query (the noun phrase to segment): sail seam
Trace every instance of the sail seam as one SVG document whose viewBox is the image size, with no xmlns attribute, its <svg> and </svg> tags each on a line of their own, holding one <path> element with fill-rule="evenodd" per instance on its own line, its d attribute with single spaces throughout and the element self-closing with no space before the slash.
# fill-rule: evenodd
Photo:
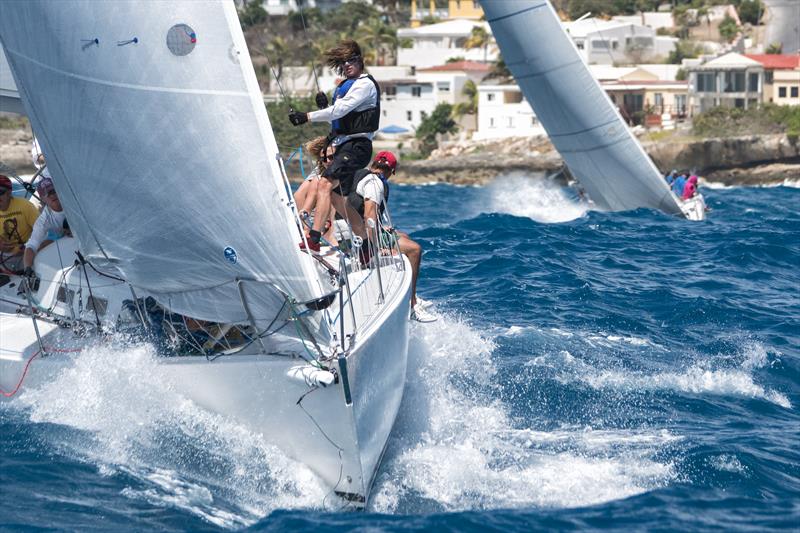
<svg viewBox="0 0 800 533">
<path fill-rule="evenodd" d="M 44 69 L 72 78 L 100 85 L 153 92 L 174 93 L 224 96 L 249 97 L 249 93 L 238 91 L 225 91 L 193 89 L 185 89 L 179 88 L 150 86 L 134 84 L 114 82 L 77 74 L 53 67 L 30 57 L 15 50 L 6 48 L 6 52 L 23 59 Z"/>
<path fill-rule="evenodd" d="M 607 148 L 615 145 L 627 140 L 625 137 L 621 137 L 621 138 L 609 143 L 587 148 L 583 147 L 579 149 L 559 149 L 559 152 L 572 153 L 585 153 Z"/>
<path fill-rule="evenodd" d="M 592 127 L 570 132 L 555 134 L 549 134 L 549 138 L 558 137 L 564 137 L 586 133 L 603 127 L 617 123 L 617 118 L 611 120 Z"/>
<path fill-rule="evenodd" d="M 526 79 L 544 75 L 549 73 L 563 69 L 569 67 L 578 63 L 582 63 L 581 59 L 576 60 L 578 61 L 574 61 L 553 67 L 553 68 L 541 71 L 527 74 L 519 76 L 515 76 L 516 80 Z M 513 65 L 522 64 L 528 64 L 528 59 L 518 62 L 513 63 Z M 508 64 L 510 69 L 512 64 Z"/>
<path fill-rule="evenodd" d="M 537 5 L 533 6 L 508 14 L 492 19 L 488 19 L 487 22 L 491 23 L 504 20 L 521 14 L 526 12 L 531 11 L 547 6 L 547 2 Z"/>
</svg>

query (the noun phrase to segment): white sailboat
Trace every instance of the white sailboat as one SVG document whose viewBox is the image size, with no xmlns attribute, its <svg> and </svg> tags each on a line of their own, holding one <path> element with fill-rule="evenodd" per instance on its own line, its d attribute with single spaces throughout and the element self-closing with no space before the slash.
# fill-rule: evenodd
<svg viewBox="0 0 800 533">
<path fill-rule="evenodd" d="M 564 29 L 552 5 L 546 0 L 481 0 L 481 4 L 507 65 L 566 164 L 596 205 L 607 210 L 617 211 L 647 207 L 682 216 L 692 220 L 702 220 L 705 216 L 705 204 L 701 194 L 685 202 L 674 195 L 659 171 L 627 126 L 608 96 L 583 62 L 572 40 Z"/>
<path fill-rule="evenodd" d="M 348 505 L 364 507 L 402 397 L 406 374 L 411 268 L 403 255 L 377 255 L 366 268 L 354 256 L 332 249 L 326 257 L 308 255 L 297 248 L 303 234 L 233 2 L 194 0 L 97 2 L 90 0 L 11 0 L 2 3 L 0 38 L 29 118 L 48 157 L 48 166 L 75 238 L 62 238 L 40 252 L 34 264 L 40 285 L 31 288 L 17 276 L 0 276 L 0 390 L 8 399 L 51 378 L 70 364 L 86 345 L 101 343 L 113 331 L 141 332 L 164 353 L 158 365 L 176 391 L 204 407 L 240 421 L 309 467 Z"/>
</svg>

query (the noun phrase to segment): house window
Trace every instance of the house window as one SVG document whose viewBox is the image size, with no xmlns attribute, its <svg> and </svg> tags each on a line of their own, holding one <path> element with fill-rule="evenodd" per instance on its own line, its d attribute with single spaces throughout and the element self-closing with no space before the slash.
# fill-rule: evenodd
<svg viewBox="0 0 800 533">
<path fill-rule="evenodd" d="M 602 40 L 591 40 L 591 45 L 593 49 L 608 49 L 609 45 L 608 41 Z"/>
<path fill-rule="evenodd" d="M 491 117 L 489 120 L 489 126 L 490 128 L 494 128 L 495 126 L 495 118 Z"/>
<path fill-rule="evenodd" d="M 792 98 L 796 98 L 799 96 L 800 88 L 796 86 L 792 87 L 791 87 L 790 91 L 791 95 Z"/>
<path fill-rule="evenodd" d="M 531 119 L 531 126 L 536 126 L 538 122 L 537 118 L 534 116 L 532 116 Z"/>
<path fill-rule="evenodd" d="M 493 93 L 487 93 L 487 101 L 491 101 L 490 102 L 495 100 L 495 94 Z"/>
<path fill-rule="evenodd" d="M 441 92 L 449 92 L 450 90 L 450 83 L 448 82 L 441 82 L 437 83 L 437 90 Z"/>
<path fill-rule="evenodd" d="M 420 111 L 420 120 L 425 120 L 428 116 L 427 112 L 423 111 Z"/>
<path fill-rule="evenodd" d="M 778 94 L 779 98 L 785 98 L 787 95 L 787 87 L 782 86 L 778 88 Z"/>
<path fill-rule="evenodd" d="M 584 41 L 578 41 L 577 40 L 576 45 L 579 50 L 584 50 L 585 44 L 584 46 Z"/>
<path fill-rule="evenodd" d="M 523 98 L 521 91 L 509 91 L 503 93 L 503 102 L 506 104 L 510 104 L 521 103 Z"/>
<path fill-rule="evenodd" d="M 744 72 L 724 72 L 723 82 L 724 92 L 731 93 L 745 92 L 745 76 Z"/>
<path fill-rule="evenodd" d="M 769 71 L 765 72 L 765 83 L 770 84 L 774 83 L 773 82 L 773 72 Z"/>
<path fill-rule="evenodd" d="M 393 97 L 397 95 L 397 87 L 395 86 L 385 86 L 387 87 L 382 87 L 383 93 L 383 95 L 389 97 Z"/>
<path fill-rule="evenodd" d="M 411 121 L 413 120 L 413 116 L 412 111 L 407 111 L 406 113 L 407 121 Z"/>
<path fill-rule="evenodd" d="M 749 73 L 748 92 L 758 92 L 759 88 L 759 73 Z"/>
<path fill-rule="evenodd" d="M 388 114 L 386 110 L 384 108 L 382 111 L 382 116 L 384 117 L 388 116 Z"/>
<path fill-rule="evenodd" d="M 412 86 L 412 97 L 421 97 L 421 86 Z"/>
<path fill-rule="evenodd" d="M 506 127 L 511 128 L 515 127 L 514 126 L 514 124 L 513 117 L 506 117 Z"/>
<path fill-rule="evenodd" d="M 654 104 L 657 108 L 661 109 L 663 105 L 663 97 L 662 93 L 655 93 L 654 96 Z"/>
<path fill-rule="evenodd" d="M 706 73 L 700 73 L 696 74 L 696 92 L 716 92 L 716 73 L 712 72 Z"/>
<path fill-rule="evenodd" d="M 618 41 L 614 40 L 613 42 L 612 40 L 612 48 L 613 50 L 617 50 L 618 48 Z"/>
<path fill-rule="evenodd" d="M 675 102 L 676 112 L 682 115 L 686 113 L 687 95 L 675 95 Z"/>
</svg>

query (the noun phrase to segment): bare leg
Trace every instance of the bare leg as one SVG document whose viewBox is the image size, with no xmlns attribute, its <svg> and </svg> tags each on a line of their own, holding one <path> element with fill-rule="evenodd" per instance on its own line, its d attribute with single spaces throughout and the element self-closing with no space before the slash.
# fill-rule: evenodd
<svg viewBox="0 0 800 533">
<path fill-rule="evenodd" d="M 331 208 L 331 202 L 332 190 L 339 185 L 338 180 L 331 180 L 326 178 L 318 180 L 316 199 L 316 204 L 315 206 L 317 213 L 321 215 L 329 212 Z M 314 220 L 313 230 L 322 233 L 326 219 L 326 217 L 324 216 L 316 216 Z"/>
<path fill-rule="evenodd" d="M 420 245 L 414 241 L 406 234 L 402 232 L 397 232 L 398 238 L 398 244 L 401 252 L 407 256 L 410 262 L 412 271 L 412 281 L 411 304 L 412 309 L 416 304 L 416 286 L 421 264 L 421 256 L 422 250 Z"/>
<path fill-rule="evenodd" d="M 341 195 L 333 193 L 330 197 L 331 202 L 336 211 L 349 222 L 354 233 L 363 239 L 367 238 L 365 227 L 362 217 L 358 213 Z"/>
<path fill-rule="evenodd" d="M 304 212 L 311 213 L 314 208 L 317 201 L 317 198 L 320 180 L 317 179 L 304 182 L 298 190 L 295 197 L 296 205 Z M 307 183 L 309 184 L 303 192 L 303 199 L 297 199 L 303 189 L 303 186 Z"/>
</svg>

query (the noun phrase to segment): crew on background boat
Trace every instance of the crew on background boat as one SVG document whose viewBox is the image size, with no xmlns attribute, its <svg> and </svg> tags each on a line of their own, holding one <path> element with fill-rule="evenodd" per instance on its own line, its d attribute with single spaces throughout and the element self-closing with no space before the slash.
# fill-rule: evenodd
<svg viewBox="0 0 800 533">
<path fill-rule="evenodd" d="M 384 212 L 389 199 L 389 179 L 396 172 L 397 160 L 394 154 L 388 151 L 381 151 L 375 157 L 369 169 L 364 169 L 357 171 L 354 177 L 354 185 L 353 190 L 348 197 L 348 203 L 354 207 L 365 221 L 373 220 L 378 231 L 379 242 L 372 244 L 381 249 L 381 253 L 391 254 L 396 242 L 401 253 L 407 256 L 411 265 L 412 273 L 411 300 L 411 318 L 421 322 L 431 322 L 437 320 L 418 304 L 416 294 L 416 285 L 420 270 L 422 247 L 405 233 L 381 224 L 381 216 Z"/>
<path fill-rule="evenodd" d="M 289 120 L 293 125 L 298 126 L 307 122 L 330 122 L 332 126 L 329 138 L 336 150 L 333 162 L 321 175 L 326 179 L 318 182 L 316 208 L 323 213 L 330 209 L 332 193 L 345 198 L 351 193 L 354 172 L 368 166 L 372 153 L 372 137 L 379 128 L 380 114 L 380 89 L 374 78 L 364 72 L 364 62 L 360 47 L 356 41 L 345 39 L 325 53 L 327 65 L 345 78 L 335 89 L 331 105 L 328 105 L 327 96 L 321 92 L 317 94 L 317 106 L 321 109 L 310 112 L 290 111 Z M 317 217 L 310 232 L 309 247 L 318 252 L 325 217 Z M 353 227 L 357 234 L 363 234 L 363 228 Z"/>
<path fill-rule="evenodd" d="M 24 246 L 30 236 L 38 215 L 38 210 L 29 200 L 12 196 L 12 182 L 6 175 L 0 175 L 0 271 L 8 273 L 18 273 L 22 270 Z"/>
<path fill-rule="evenodd" d="M 681 174 L 674 180 L 671 187 L 674 194 L 679 198 L 681 198 L 683 194 L 683 190 L 685 186 L 687 179 L 686 174 Z"/>
<path fill-rule="evenodd" d="M 681 197 L 683 200 L 687 200 L 693 197 L 697 194 L 698 181 L 698 177 L 695 175 L 691 175 L 687 181 L 683 189 L 683 192 Z"/>
<path fill-rule="evenodd" d="M 44 177 L 40 180 L 37 187 L 37 193 L 44 206 L 33 226 L 30 236 L 25 244 L 23 263 L 25 277 L 34 278 L 33 265 L 36 254 L 42 249 L 54 241 L 64 236 L 71 236 L 65 215 L 51 178 Z"/>
<path fill-rule="evenodd" d="M 673 183 L 677 176 L 677 170 L 673 169 L 672 171 L 667 174 L 666 173 L 665 179 L 668 185 L 671 187 Z"/>
</svg>

